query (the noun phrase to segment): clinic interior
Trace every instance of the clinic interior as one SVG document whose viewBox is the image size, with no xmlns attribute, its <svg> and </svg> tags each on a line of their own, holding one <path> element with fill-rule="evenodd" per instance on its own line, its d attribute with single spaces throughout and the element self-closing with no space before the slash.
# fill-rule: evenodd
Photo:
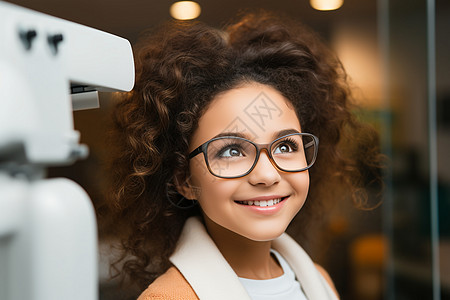
<svg viewBox="0 0 450 300">
<path fill-rule="evenodd" d="M 213 26 L 221 27 L 242 9 L 262 8 L 285 14 L 302 22 L 319 33 L 325 41 L 339 56 L 351 79 L 355 98 L 361 106 L 360 117 L 374 126 L 380 132 L 380 147 L 390 162 L 383 175 L 385 186 L 382 191 L 372 188 L 369 202 L 370 210 L 357 209 L 351 202 L 336 204 L 315 231 L 315 239 L 308 245 L 313 257 L 329 271 L 343 299 L 450 299 L 450 220 L 447 216 L 450 211 L 450 41 L 450 2 L 445 0 L 344 0 L 342 6 L 333 10 L 322 11 L 313 8 L 309 0 L 213 0 L 198 0 L 201 11 L 197 19 Z M 124 37 L 134 44 L 143 30 L 171 19 L 170 8 L 174 1 L 120 0 L 7 0 L 13 3 Z M 63 176 L 71 178 L 82 185 L 95 203 L 101 198 L 102 174 L 102 158 L 107 150 L 104 137 L 107 130 L 108 114 L 115 100 L 108 93 L 100 93 L 100 109 L 74 112 L 75 128 L 81 132 L 81 141 L 90 147 L 90 157 L 71 166 L 50 169 L 49 176 Z M 133 299 L 135 291 L 119 289 L 116 282 L 108 279 L 109 237 L 100 240 L 100 299 Z"/>
</svg>

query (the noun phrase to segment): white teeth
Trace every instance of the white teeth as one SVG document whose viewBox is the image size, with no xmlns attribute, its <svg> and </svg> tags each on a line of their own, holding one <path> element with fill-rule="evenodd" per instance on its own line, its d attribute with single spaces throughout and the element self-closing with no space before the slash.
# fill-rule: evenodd
<svg viewBox="0 0 450 300">
<path fill-rule="evenodd" d="M 256 201 L 238 201 L 238 203 L 251 206 L 258 206 L 263 207 L 272 206 L 277 204 L 281 202 L 281 198 L 278 198 L 276 199 Z"/>
</svg>

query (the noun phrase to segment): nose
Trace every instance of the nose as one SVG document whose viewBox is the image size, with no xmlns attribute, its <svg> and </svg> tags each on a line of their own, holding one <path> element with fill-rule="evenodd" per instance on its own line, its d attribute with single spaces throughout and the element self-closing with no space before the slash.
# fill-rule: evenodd
<svg viewBox="0 0 450 300">
<path fill-rule="evenodd" d="M 256 164 L 254 168 L 247 177 L 251 185 L 261 185 L 270 186 L 279 182 L 281 178 L 280 174 L 278 170 L 272 163 L 266 151 L 261 151 L 260 155 Z"/>
</svg>

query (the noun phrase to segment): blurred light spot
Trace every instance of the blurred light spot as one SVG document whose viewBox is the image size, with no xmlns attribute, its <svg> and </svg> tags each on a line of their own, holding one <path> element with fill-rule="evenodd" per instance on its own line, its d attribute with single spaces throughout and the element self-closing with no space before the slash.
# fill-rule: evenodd
<svg viewBox="0 0 450 300">
<path fill-rule="evenodd" d="M 324 11 L 335 10 L 339 8 L 343 5 L 344 0 L 310 0 L 310 4 L 314 9 Z"/>
<path fill-rule="evenodd" d="M 197 18 L 200 14 L 201 13 L 201 9 L 199 4 L 193 1 L 180 1 L 173 3 L 171 7 L 170 8 L 170 13 L 173 18 L 180 20 L 188 20 Z"/>
</svg>

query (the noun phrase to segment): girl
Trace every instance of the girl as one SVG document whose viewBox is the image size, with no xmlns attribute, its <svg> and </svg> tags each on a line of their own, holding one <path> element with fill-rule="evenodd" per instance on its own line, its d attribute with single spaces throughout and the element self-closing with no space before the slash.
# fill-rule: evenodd
<svg viewBox="0 0 450 300">
<path fill-rule="evenodd" d="M 285 231 L 291 222 L 304 225 L 327 198 L 337 202 L 350 194 L 358 201 L 363 183 L 358 167 L 363 165 L 376 166 L 378 155 L 375 135 L 367 130 L 352 117 L 345 74 L 339 62 L 332 53 L 326 50 L 315 36 L 296 23 L 262 13 L 247 15 L 222 32 L 200 23 L 168 23 L 140 44 L 136 57 L 136 86 L 117 106 L 114 116 L 116 149 L 111 170 L 113 180 L 110 203 L 115 213 L 114 224 L 122 229 L 123 264 L 122 271 L 145 290 L 138 299 L 337 299 L 337 294 L 329 277 Z"/>
</svg>

